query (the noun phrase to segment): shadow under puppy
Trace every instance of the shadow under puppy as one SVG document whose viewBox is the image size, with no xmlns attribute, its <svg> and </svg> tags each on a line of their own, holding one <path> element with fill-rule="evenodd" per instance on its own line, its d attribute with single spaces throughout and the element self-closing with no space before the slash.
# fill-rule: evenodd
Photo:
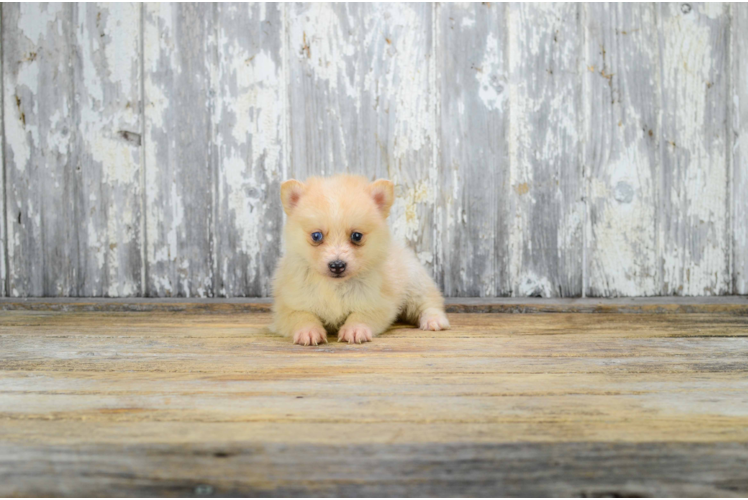
<svg viewBox="0 0 748 500">
<path fill-rule="evenodd" d="M 277 267 L 273 283 L 274 317 L 272 328 L 276 333 L 293 338 L 294 344 L 315 345 L 327 341 L 327 333 L 337 331 L 339 341 L 363 343 L 384 331 L 397 319 L 416 325 L 425 330 L 438 330 L 450 328 L 444 310 L 444 301 L 435 283 L 411 251 L 392 239 L 386 219 L 394 200 L 394 187 L 392 181 L 380 180 L 370 183 L 365 177 L 341 175 L 328 178 L 312 177 L 304 183 L 292 179 L 281 184 L 281 201 L 288 217 L 284 230 L 285 252 Z"/>
</svg>

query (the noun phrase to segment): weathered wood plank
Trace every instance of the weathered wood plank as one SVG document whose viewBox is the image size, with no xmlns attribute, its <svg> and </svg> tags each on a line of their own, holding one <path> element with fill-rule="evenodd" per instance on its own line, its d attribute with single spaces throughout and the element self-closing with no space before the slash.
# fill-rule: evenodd
<svg viewBox="0 0 748 500">
<path fill-rule="evenodd" d="M 284 177 L 348 172 L 391 177 L 401 185 L 393 215 L 395 232 L 409 242 L 451 295 L 596 296 L 748 293 L 748 205 L 742 193 L 748 186 L 746 133 L 745 6 L 686 4 L 651 6 L 597 5 L 303 5 L 145 6 L 145 40 L 140 40 L 140 6 L 6 4 L 3 11 L 4 169 L 0 187 L 7 211 L 0 225 L 0 296 L 135 296 L 266 296 L 278 249 L 281 215 L 276 186 Z M 145 125 L 140 113 L 141 82 L 147 93 Z M 144 234 L 141 199 L 147 199 L 148 225 Z M 589 195 L 589 217 L 585 225 L 582 196 Z M 140 75 L 140 44 L 144 46 L 145 75 Z M 146 193 L 140 180 L 145 167 Z"/>
<path fill-rule="evenodd" d="M 733 3 L 731 7 L 732 11 L 732 19 L 731 34 L 733 43 L 732 48 L 733 102 L 733 134 L 734 138 L 732 164 L 733 177 L 732 192 L 733 205 L 732 220 L 732 227 L 726 229 L 732 232 L 733 252 L 733 293 L 748 294 L 748 195 L 748 124 L 748 5 L 741 3 Z"/>
<path fill-rule="evenodd" d="M 5 161 L 8 198 L 9 294 L 16 296 L 132 296 L 140 293 L 141 260 L 140 235 L 140 145 L 139 8 L 136 4 L 104 5 L 10 4 L 4 8 L 4 89 L 7 149 Z"/>
<path fill-rule="evenodd" d="M 208 43 L 213 35 L 214 6 L 206 4 L 147 4 L 145 8 L 144 31 L 144 49 L 145 135 L 147 246 L 146 293 L 150 296 L 214 296 L 216 292 L 214 281 L 214 232 L 215 174 L 210 155 L 212 131 L 211 73 L 216 55 Z"/>
<path fill-rule="evenodd" d="M 140 5 L 136 3 L 108 4 L 87 3 L 76 5 L 74 20 L 76 56 L 74 62 L 75 115 L 77 135 L 74 147 L 76 152 L 75 181 L 77 243 L 74 253 L 78 265 L 76 295 L 126 297 L 142 294 L 142 256 L 141 115 Z"/>
<path fill-rule="evenodd" d="M 74 6 L 70 4 L 7 4 L 3 6 L 3 64 L 6 188 L 9 290 L 10 296 L 65 296 L 76 295 L 79 277 L 77 265 L 79 184 L 75 140 L 76 129 L 73 63 L 74 52 L 73 25 Z"/>
<path fill-rule="evenodd" d="M 152 496 L 367 497 L 523 497 L 699 497 L 703 496 L 740 497 L 748 494 L 743 472 L 748 458 L 748 448 L 744 443 L 724 444 L 533 443 L 484 445 L 466 443 L 437 445 L 399 444 L 342 446 L 310 445 L 262 445 L 234 441 L 192 445 L 84 445 L 79 447 L 12 445 L 0 447 L 0 494 L 7 496 Z"/>
<path fill-rule="evenodd" d="M 502 194 L 510 198 L 512 223 L 510 229 L 510 276 L 514 295 L 548 297 L 580 296 L 582 292 L 584 209 L 583 201 L 584 187 L 580 156 L 580 126 L 579 122 L 581 86 L 580 63 L 583 33 L 576 4 L 514 4 L 509 7 L 509 90 L 510 116 L 509 145 L 511 189 Z"/>
<path fill-rule="evenodd" d="M 18 376 L 30 371 L 68 380 L 103 370 L 88 386 L 131 391 L 131 403 L 152 413 L 135 417 L 151 420 L 190 420 L 190 415 L 202 415 L 204 421 L 237 420 L 255 421 L 300 419 L 281 401 L 273 400 L 274 391 L 293 392 L 312 390 L 317 396 L 333 400 L 323 407 L 305 408 L 303 418 L 354 421 L 360 418 L 382 420 L 500 421 L 533 411 L 529 408 L 511 408 L 515 397 L 528 396 L 518 389 L 508 390 L 509 379 L 496 386 L 500 377 L 530 376 L 533 384 L 562 375 L 566 382 L 558 392 L 555 379 L 534 388 L 538 395 L 570 397 L 552 401 L 560 415 L 584 397 L 590 405 L 597 399 L 598 416 L 613 419 L 635 416 L 656 407 L 666 418 L 686 418 L 706 394 L 722 400 L 748 388 L 746 379 L 748 346 L 746 320 L 733 317 L 713 324 L 707 314 L 687 318 L 696 326 L 686 330 L 671 316 L 635 317 L 630 331 L 602 340 L 598 333 L 620 327 L 627 322 L 609 316 L 523 316 L 525 324 L 538 324 L 531 330 L 494 329 L 488 320 L 457 317 L 462 337 L 459 343 L 444 334 L 430 335 L 403 325 L 392 330 L 364 350 L 345 345 L 326 346 L 315 351 L 301 351 L 257 326 L 259 318 L 244 324 L 233 316 L 227 322 L 198 320 L 193 324 L 139 321 L 123 327 L 124 318 L 111 315 L 105 318 L 119 326 L 100 326 L 99 336 L 89 333 L 94 317 L 77 327 L 69 321 L 55 324 L 37 316 L 38 325 L 25 325 L 17 317 L 2 324 L 5 380 L 0 415 L 6 419 L 27 418 L 47 412 L 96 412 L 98 407 L 110 407 L 120 402 L 120 394 L 71 393 L 68 401 L 60 402 L 44 397 L 46 389 L 37 389 L 32 412 L 18 404 L 33 401 L 27 386 Z M 128 377 L 121 379 L 120 371 L 143 378 L 152 372 L 154 382 L 168 376 L 188 381 L 198 372 L 207 377 L 200 386 L 212 394 L 215 408 L 184 407 L 182 416 Z M 232 406 L 220 384 L 231 378 L 256 382 L 251 407 L 239 402 Z M 619 410 L 600 388 L 579 392 L 580 387 L 613 372 L 619 377 L 616 383 L 606 383 L 606 390 L 631 396 L 632 406 Z M 641 390 L 648 379 L 678 374 L 685 378 L 700 376 L 698 385 L 690 382 L 675 394 L 664 388 Z M 318 377 L 287 387 L 286 377 L 303 378 L 305 373 L 336 379 L 336 385 L 320 387 Z M 377 397 L 364 409 L 335 399 L 345 386 L 347 398 Z M 748 402 L 741 399 L 728 402 L 732 416 L 748 416 Z M 335 372 L 337 366 L 363 358 L 368 360 L 365 368 Z M 471 399 L 481 400 L 500 394 L 503 399 L 473 409 Z M 426 384 L 440 393 L 423 393 L 418 388 L 438 370 L 443 374 Z M 441 408 L 445 398 L 458 395 L 468 398 Z M 366 389 L 366 378 L 376 373 L 379 387 Z M 409 400 L 419 400 L 419 412 L 408 412 Z M 143 328 L 163 330 L 158 334 L 143 335 Z M 207 348 L 205 355 L 198 357 L 187 354 Z M 732 374 L 733 383 L 726 385 L 725 371 Z M 515 329 L 521 324 L 512 315 L 510 322 Z M 596 329 L 588 324 L 594 319 L 599 325 Z M 181 396 L 193 398 L 188 390 Z"/>
<path fill-rule="evenodd" d="M 234 297 L 241 296 L 260 297 L 269 295 L 272 274 L 280 251 L 280 237 L 283 220 L 278 188 L 285 171 L 284 141 L 286 121 L 284 101 L 286 89 L 283 55 L 282 7 L 278 4 L 221 4 L 216 6 L 217 51 L 220 55 L 216 61 L 214 90 L 216 94 L 214 109 L 214 159 L 217 173 L 217 211 L 215 240 L 218 284 L 215 295 Z"/>
<path fill-rule="evenodd" d="M 297 4 L 289 8 L 290 137 L 291 157 L 288 176 L 303 179 L 309 176 L 347 172 L 365 175 L 371 178 L 388 177 L 398 185 L 391 216 L 394 232 L 416 250 L 419 259 L 431 269 L 434 258 L 434 208 L 437 174 L 433 149 L 435 145 L 434 93 L 433 6 L 429 4 Z"/>
<path fill-rule="evenodd" d="M 429 332 L 399 327 L 363 346 L 334 343 L 306 350 L 264 330 L 268 314 L 233 315 L 113 314 L 44 314 L 24 312 L 1 316 L 3 373 L 0 379 L 0 442 L 44 443 L 53 435 L 53 443 L 108 442 L 115 443 L 252 441 L 256 442 L 350 444 L 389 442 L 404 431 L 410 442 L 639 442 L 727 442 L 748 440 L 748 401 L 737 396 L 746 390 L 748 317 L 709 314 L 688 316 L 564 315 L 503 316 L 487 315 L 452 315 L 453 332 Z"/>
<path fill-rule="evenodd" d="M 5 187 L 6 169 L 4 155 L 4 125 L 0 130 L 2 137 L 0 140 L 0 168 L 1 172 L 0 179 L 0 297 L 7 296 L 7 241 L 6 220 Z M 0 54 L 2 54 L 4 43 L 2 39 L 3 31 L 2 23 L 0 21 Z M 4 113 L 4 106 L 3 108 L 4 97 L 3 92 L 0 92 L 0 112 Z M 0 57 L 0 78 L 2 78 L 4 61 Z M 0 5 L 0 20 L 2 17 L 2 5 Z M 0 116 L 0 124 L 5 120 Z"/>
<path fill-rule="evenodd" d="M 660 173 L 658 112 L 660 99 L 659 54 L 655 4 L 632 4 L 598 3 L 585 5 L 586 55 L 584 118 L 585 128 L 584 156 L 587 179 L 589 214 L 587 225 L 587 273 L 586 294 L 590 296 L 647 296 L 660 294 L 660 264 L 657 241 L 657 191 Z"/>
<path fill-rule="evenodd" d="M 667 295 L 707 295 L 728 293 L 731 289 L 728 222 L 731 208 L 728 203 L 727 122 L 729 13 L 725 5 L 716 3 L 702 4 L 672 4 L 659 4 L 662 85 L 662 114 L 661 137 L 662 167 L 659 224 L 663 268 L 661 293 Z"/>
<path fill-rule="evenodd" d="M 508 188 L 508 149 L 507 135 L 509 118 L 506 14 L 507 6 L 503 4 L 460 4 L 446 3 L 439 6 L 437 50 L 440 93 L 440 129 L 439 186 L 436 211 L 437 265 L 437 275 L 442 278 L 444 294 L 448 296 L 487 296 L 510 295 L 511 289 L 508 272 L 509 252 L 508 238 L 510 219 L 505 193 Z"/>
<path fill-rule="evenodd" d="M 214 315 L 63 313 L 14 312 L 0 315 L 0 495 L 178 494 L 414 494 L 611 495 L 745 495 L 748 432 L 747 317 L 720 315 L 451 315 L 453 330 L 439 333 L 399 327 L 365 345 L 332 344 L 305 349 L 264 331 L 270 314 Z"/>
</svg>

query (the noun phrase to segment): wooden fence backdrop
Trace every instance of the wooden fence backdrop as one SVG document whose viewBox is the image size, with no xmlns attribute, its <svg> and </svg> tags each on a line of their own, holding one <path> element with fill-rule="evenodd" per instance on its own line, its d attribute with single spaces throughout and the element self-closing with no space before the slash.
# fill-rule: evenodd
<svg viewBox="0 0 748 500">
<path fill-rule="evenodd" d="M 393 179 L 398 185 L 392 227 L 409 242 L 449 296 L 625 296 L 747 294 L 748 285 L 748 5 L 744 4 L 128 4 L 2 4 L 3 152 L 0 296 L 266 296 L 281 247 L 282 211 L 277 197 L 281 180 L 343 171 Z"/>
</svg>

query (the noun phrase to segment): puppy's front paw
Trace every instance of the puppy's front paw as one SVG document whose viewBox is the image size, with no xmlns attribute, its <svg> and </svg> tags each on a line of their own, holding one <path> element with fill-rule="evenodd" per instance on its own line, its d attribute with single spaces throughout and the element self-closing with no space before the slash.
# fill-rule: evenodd
<svg viewBox="0 0 748 500">
<path fill-rule="evenodd" d="M 449 322 L 444 312 L 438 309 L 427 309 L 420 315 L 419 324 L 420 329 L 425 330 L 437 331 L 447 329 L 450 327 Z"/>
<path fill-rule="evenodd" d="M 326 334 L 324 328 L 318 325 L 309 325 L 301 328 L 294 332 L 293 339 L 294 344 L 297 344 L 305 346 L 313 345 L 315 346 L 321 343 L 327 343 Z"/>
<path fill-rule="evenodd" d="M 373 337 L 373 330 L 368 326 L 361 323 L 347 324 L 346 322 L 340 329 L 338 333 L 338 342 L 361 343 L 371 341 Z"/>
</svg>

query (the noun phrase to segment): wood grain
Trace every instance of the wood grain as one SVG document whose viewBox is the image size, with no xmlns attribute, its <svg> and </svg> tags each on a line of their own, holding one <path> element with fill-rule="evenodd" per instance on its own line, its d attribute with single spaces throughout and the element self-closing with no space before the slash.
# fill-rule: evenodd
<svg viewBox="0 0 748 500">
<path fill-rule="evenodd" d="M 581 92 L 580 54 L 582 49 L 583 33 L 576 4 L 519 4 L 509 6 L 509 69 L 510 134 L 509 143 L 511 192 L 504 193 L 511 199 L 510 256 L 510 277 L 514 296 L 555 297 L 582 296 L 584 206 L 584 187 L 580 157 L 580 133 L 579 116 Z"/>
<path fill-rule="evenodd" d="M 523 497 L 744 497 L 748 491 L 742 471 L 748 451 L 745 444 L 577 443 L 416 445 L 408 444 L 335 446 L 263 445 L 235 441 L 211 445 L 118 445 L 62 447 L 9 446 L 0 448 L 0 492 L 5 496 L 140 496 L 375 497 Z M 17 472 L 11 479 L 3 470 Z"/>
<path fill-rule="evenodd" d="M 12 296 L 76 295 L 78 284 L 77 248 L 79 243 L 78 220 L 79 182 L 75 141 L 77 123 L 75 118 L 74 73 L 71 63 L 74 53 L 74 12 L 76 7 L 71 4 L 8 4 L 3 6 L 3 67 L 5 155 L 8 271 L 8 294 Z"/>
<path fill-rule="evenodd" d="M 212 114 L 211 75 L 216 55 L 207 42 L 213 34 L 214 6 L 206 4 L 146 4 L 144 15 L 144 43 L 145 137 L 146 243 L 146 295 L 151 296 L 210 297 L 216 294 L 214 267 L 215 251 L 214 244 L 215 165 L 211 160 Z"/>
<path fill-rule="evenodd" d="M 305 349 L 267 332 L 270 314 L 105 313 L 10 311 L 0 316 L 0 495 L 347 494 L 458 494 L 651 495 L 746 495 L 744 471 L 748 458 L 748 378 L 748 316 L 715 314 L 665 315 L 639 314 L 529 314 L 525 315 L 451 314 L 452 331 L 426 332 L 399 325 L 366 345 L 331 344 Z"/>
<path fill-rule="evenodd" d="M 2 91 L 0 91 L 0 110 L 3 110 L 3 115 L 0 116 L 0 133 L 3 139 L 0 142 L 0 158 L 2 161 L 0 176 L 0 297 L 7 296 L 7 270 L 8 266 L 7 253 L 6 206 L 6 191 L 5 187 L 6 179 L 6 165 L 4 153 L 5 142 L 4 139 L 5 135 L 3 122 L 4 110 L 3 104 L 4 96 Z M 2 7 L 0 4 L 0 54 L 2 54 L 3 47 L 2 34 Z M 0 56 L 0 75 L 4 74 L 2 70 L 4 61 Z"/>
<path fill-rule="evenodd" d="M 77 266 L 77 286 L 74 295 L 124 297 L 142 295 L 142 215 L 141 154 L 142 142 L 140 33 L 141 7 L 138 3 L 106 4 L 87 3 L 75 6 L 75 51 L 73 85 L 75 92 L 75 120 L 77 126 L 75 180 L 77 245 L 74 249 Z"/>
<path fill-rule="evenodd" d="M 0 182 L 0 297 L 268 297 L 271 277 L 281 249 L 282 216 L 277 187 L 285 178 L 346 172 L 393 179 L 398 186 L 391 220 L 394 232 L 411 246 L 449 297 L 599 297 L 748 294 L 748 168 L 746 8 L 740 4 L 563 4 L 555 5 L 437 4 L 268 4 L 182 5 L 9 3 L 2 6 L 2 178 Z"/>
<path fill-rule="evenodd" d="M 660 257 L 657 244 L 657 201 L 660 172 L 660 138 L 658 116 L 660 93 L 659 50 L 655 6 L 651 4 L 607 4 L 585 4 L 586 42 L 584 123 L 586 128 L 584 148 L 589 212 L 586 237 L 588 265 L 586 291 L 587 296 L 615 296 L 658 295 L 660 291 Z"/>
<path fill-rule="evenodd" d="M 434 263 L 434 207 L 438 177 L 433 150 L 435 145 L 434 97 L 433 6 L 429 4 L 295 4 L 288 12 L 289 25 L 290 125 L 291 161 L 288 176 L 299 178 L 345 172 L 364 175 L 370 178 L 388 177 L 397 184 L 395 201 L 390 216 L 394 232 L 414 248 L 420 260 L 431 270 Z"/>
<path fill-rule="evenodd" d="M 139 9 L 137 4 L 102 5 L 8 4 L 4 11 L 4 64 L 4 98 L 5 102 L 7 206 L 10 295 L 127 296 L 141 294 L 140 132 Z"/>
<path fill-rule="evenodd" d="M 719 3 L 701 4 L 658 4 L 662 73 L 662 115 L 661 136 L 662 168 L 660 204 L 660 237 L 663 267 L 661 293 L 665 295 L 700 295 L 729 293 L 731 286 L 728 226 L 730 207 L 728 203 L 727 112 L 725 97 L 728 93 L 728 37 L 729 17 L 727 7 Z"/>
<path fill-rule="evenodd" d="M 510 261 L 508 240 L 510 219 L 508 202 L 509 176 L 507 133 L 509 116 L 506 17 L 507 6 L 502 4 L 445 4 L 439 6 L 437 51 L 440 88 L 440 150 L 439 191 L 436 208 L 437 275 L 441 277 L 445 295 L 474 297 L 510 295 L 511 285 L 507 268 Z"/>
<path fill-rule="evenodd" d="M 270 283 L 276 260 L 280 253 L 280 237 L 283 220 L 279 196 L 279 184 L 285 177 L 285 138 L 286 115 L 284 96 L 286 89 L 283 55 L 283 7 L 278 4 L 222 4 L 216 6 L 215 25 L 217 36 L 214 49 L 218 55 L 215 62 L 215 81 L 211 86 L 215 95 L 212 141 L 217 198 L 215 234 L 216 262 L 216 296 L 257 297 L 270 295 Z"/>
<path fill-rule="evenodd" d="M 732 25 L 730 30 L 732 39 L 732 82 L 734 107 L 732 111 L 733 122 L 732 135 L 734 142 L 732 146 L 732 167 L 733 177 L 732 192 L 733 210 L 732 227 L 728 229 L 732 233 L 733 255 L 733 293 L 747 295 L 748 291 L 748 198 L 746 194 L 748 190 L 748 5 L 735 3 L 731 5 L 732 11 Z"/>
</svg>

